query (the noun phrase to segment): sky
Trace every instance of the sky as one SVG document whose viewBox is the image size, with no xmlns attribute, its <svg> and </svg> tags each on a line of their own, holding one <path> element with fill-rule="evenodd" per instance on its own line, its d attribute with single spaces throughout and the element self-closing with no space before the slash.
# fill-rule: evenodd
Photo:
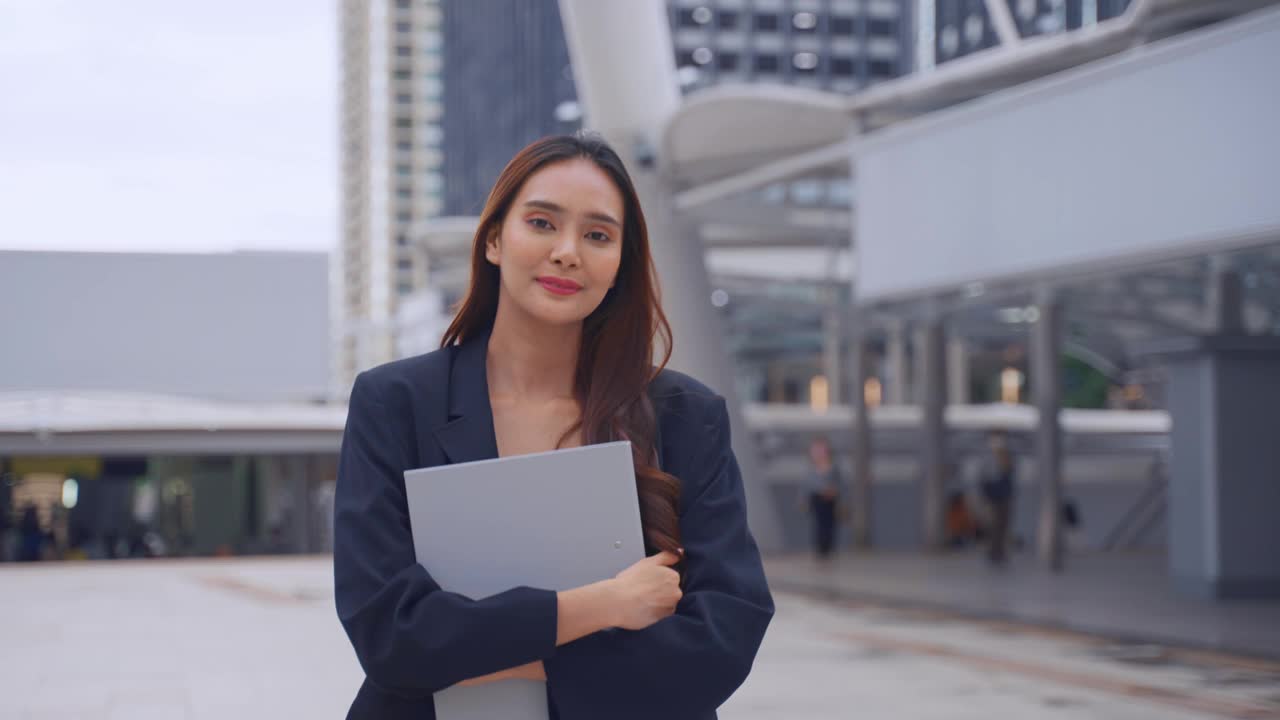
<svg viewBox="0 0 1280 720">
<path fill-rule="evenodd" d="M 237 250 L 328 250 L 336 245 L 338 228 L 338 55 L 337 0 L 219 0 L 215 2 L 174 2 L 170 0 L 0 0 L 0 249 L 203 252 Z"/>
</svg>

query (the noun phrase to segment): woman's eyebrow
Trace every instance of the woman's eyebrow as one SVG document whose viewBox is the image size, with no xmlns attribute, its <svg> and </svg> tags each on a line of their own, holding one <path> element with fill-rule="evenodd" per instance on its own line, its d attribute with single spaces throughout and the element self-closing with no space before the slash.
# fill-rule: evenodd
<svg viewBox="0 0 1280 720">
<path fill-rule="evenodd" d="M 541 209 L 553 213 L 562 214 L 566 213 L 566 209 L 558 204 L 549 201 L 541 200 L 531 200 L 524 202 L 525 206 Z M 595 211 L 591 211 L 584 214 L 587 218 L 595 221 L 613 225 L 617 227 L 621 228 L 621 223 L 608 214 Z"/>
</svg>

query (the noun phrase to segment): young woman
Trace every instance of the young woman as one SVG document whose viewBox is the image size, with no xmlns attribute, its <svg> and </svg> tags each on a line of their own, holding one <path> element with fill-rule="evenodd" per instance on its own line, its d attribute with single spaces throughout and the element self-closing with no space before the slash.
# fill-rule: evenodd
<svg viewBox="0 0 1280 720">
<path fill-rule="evenodd" d="M 474 240 L 470 290 L 437 351 L 365 371 L 355 381 L 342 448 L 335 511 L 336 610 L 367 676 L 348 714 L 352 718 L 433 718 L 432 693 L 458 683 L 481 684 L 516 678 L 546 680 L 551 715 L 565 720 L 604 718 L 714 719 L 716 708 L 745 680 L 774 609 L 755 542 L 748 531 L 742 479 L 731 449 L 725 401 L 694 379 L 651 363 L 659 336 L 669 358 L 670 329 L 662 312 L 643 214 L 629 176 L 617 154 L 598 138 L 580 135 L 539 140 L 520 152 L 501 173 L 485 205 Z M 632 444 L 647 557 L 613 578 L 563 592 L 522 586 L 479 601 L 441 589 L 414 559 L 402 473 L 405 469 L 536 452 L 625 439 Z"/>
</svg>

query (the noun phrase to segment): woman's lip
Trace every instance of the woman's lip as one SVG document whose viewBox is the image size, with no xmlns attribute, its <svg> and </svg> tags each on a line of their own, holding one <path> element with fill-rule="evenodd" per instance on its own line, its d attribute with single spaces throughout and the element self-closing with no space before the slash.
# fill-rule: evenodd
<svg viewBox="0 0 1280 720">
<path fill-rule="evenodd" d="M 557 294 L 566 295 L 573 294 L 580 290 L 582 286 L 571 280 L 552 277 L 539 277 L 538 282 L 549 291 Z"/>
</svg>

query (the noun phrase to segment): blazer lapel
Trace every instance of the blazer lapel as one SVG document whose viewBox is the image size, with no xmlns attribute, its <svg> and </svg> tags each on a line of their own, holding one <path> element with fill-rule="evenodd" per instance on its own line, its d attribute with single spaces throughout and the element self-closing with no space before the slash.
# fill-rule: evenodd
<svg viewBox="0 0 1280 720">
<path fill-rule="evenodd" d="M 433 431 L 450 464 L 497 458 L 498 454 L 492 413 L 487 384 L 487 348 L 490 332 L 486 330 L 454 348 L 449 378 L 449 420 Z"/>
</svg>

